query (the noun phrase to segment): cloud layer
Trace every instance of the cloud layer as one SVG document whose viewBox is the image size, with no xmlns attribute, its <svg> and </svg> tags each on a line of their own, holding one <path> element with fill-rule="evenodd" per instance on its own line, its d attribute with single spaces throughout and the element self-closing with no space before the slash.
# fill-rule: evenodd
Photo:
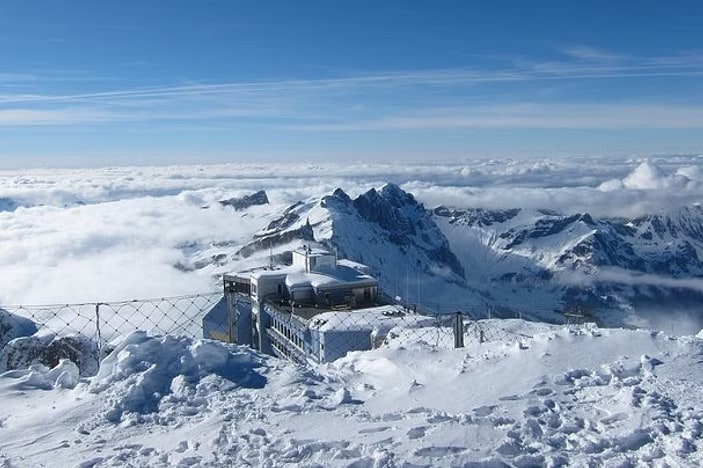
<svg viewBox="0 0 703 468">
<path fill-rule="evenodd" d="M 526 160 L 496 159 L 450 164 L 278 164 L 264 165 L 254 164 L 77 170 L 0 171 L 0 303 L 24 303 L 101 301 L 205 292 L 216 288 L 211 275 L 218 270 L 213 266 L 193 272 L 178 271 L 173 265 L 187 261 L 192 251 L 206 251 L 214 244 L 241 245 L 292 202 L 322 195 L 341 187 L 353 196 L 391 181 L 414 193 L 428 207 L 437 206 L 499 208 L 548 208 L 566 213 L 587 212 L 597 215 L 628 217 L 663 211 L 703 201 L 701 156 L 671 156 L 646 159 L 619 159 L 587 158 Z M 261 189 L 267 190 L 272 205 L 253 208 L 242 214 L 218 204 L 218 200 L 240 196 Z"/>
</svg>

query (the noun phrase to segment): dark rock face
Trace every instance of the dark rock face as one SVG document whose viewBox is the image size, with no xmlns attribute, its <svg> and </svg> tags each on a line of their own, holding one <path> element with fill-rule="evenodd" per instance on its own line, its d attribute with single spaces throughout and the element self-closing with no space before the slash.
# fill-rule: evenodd
<svg viewBox="0 0 703 468">
<path fill-rule="evenodd" d="M 299 239 L 312 242 L 315 242 L 314 233 L 309 221 L 302 226 L 296 229 L 280 230 L 268 230 L 261 234 L 257 234 L 252 242 L 246 245 L 237 252 L 236 254 L 246 258 L 259 251 L 269 249 L 278 246 L 287 244 L 294 240 Z"/>
<path fill-rule="evenodd" d="M 4 371 L 16 369 L 24 369 L 34 364 L 41 364 L 50 368 L 54 367 L 63 359 L 68 359 L 77 365 L 82 376 L 89 376 L 97 373 L 99 359 L 108 354 L 110 350 L 106 348 L 99 350 L 96 342 L 84 336 L 78 335 L 60 337 L 53 335 L 45 335 L 41 336 L 28 336 L 15 339 L 0 353 L 0 370 Z"/>
<path fill-rule="evenodd" d="M 301 217 L 290 209 L 296 206 L 295 204 L 294 206 L 289 208 L 284 212 L 283 216 L 269 223 L 266 229 L 267 231 L 284 230 L 288 228 L 297 222 Z"/>
<path fill-rule="evenodd" d="M 515 229 L 503 233 L 499 236 L 504 239 L 512 239 L 504 248 L 508 250 L 523 243 L 526 239 L 536 239 L 551 236 L 560 233 L 576 222 L 582 221 L 592 225 L 594 220 L 587 214 L 583 215 L 578 214 L 566 217 L 548 217 L 544 219 L 540 219 L 532 226 L 525 229 L 521 228 Z"/>
<path fill-rule="evenodd" d="M 399 244 L 408 244 L 416 232 L 415 227 L 411 219 L 406 216 L 402 209 L 407 205 L 412 205 L 415 201 L 413 197 L 407 198 L 402 196 L 394 189 L 386 191 L 385 186 L 381 195 L 373 188 L 353 201 L 354 206 L 363 219 L 367 221 L 376 223 L 391 233 L 393 242 Z"/>
<path fill-rule="evenodd" d="M 451 209 L 443 206 L 433 209 L 433 215 L 448 218 L 451 225 L 459 221 L 469 226 L 486 227 L 505 222 L 512 219 L 520 213 L 521 209 L 495 210 L 478 208 L 474 209 L 460 210 Z"/>
<path fill-rule="evenodd" d="M 630 223 L 635 229 L 641 231 L 642 236 L 647 236 L 651 239 L 655 234 L 659 239 L 663 239 L 667 235 L 676 238 L 685 237 L 692 238 L 699 241 L 703 241 L 703 207 L 698 205 L 688 207 L 684 207 L 672 214 L 644 216 L 633 219 Z"/>
<path fill-rule="evenodd" d="M 393 262 L 383 256 L 369 254 L 368 247 L 358 243 L 362 232 L 366 241 L 373 244 L 386 243 L 412 257 L 413 268 L 427 268 L 433 263 L 452 272 L 462 279 L 465 274 L 459 261 L 449 247 L 448 242 L 426 209 L 410 194 L 393 184 L 388 184 L 379 191 L 372 189 L 353 200 L 340 188 L 320 199 L 319 204 L 304 204 L 300 202 L 291 206 L 278 218 L 273 221 L 238 253 L 243 256 L 250 256 L 257 251 L 284 244 L 297 239 L 315 242 L 313 227 L 307 221 L 310 210 L 318 206 L 327 210 L 332 224 L 331 239 L 322 239 L 346 256 L 368 264 L 380 272 L 385 262 Z M 303 218 L 307 223 L 301 225 Z"/>
<path fill-rule="evenodd" d="M 337 188 L 331 195 L 327 195 L 322 198 L 320 202 L 320 206 L 334 211 L 338 213 L 351 214 L 356 210 L 354 203 L 348 195 L 341 188 Z"/>
<path fill-rule="evenodd" d="M 459 277 L 465 278 L 465 272 L 458 259 L 449 247 L 448 241 L 436 225 L 427 211 L 422 204 L 416 201 L 412 194 L 407 193 L 395 184 L 386 184 L 380 192 L 372 189 L 356 198 L 353 202 L 354 207 L 361 218 L 368 222 L 377 224 L 384 230 L 388 240 L 392 243 L 406 248 L 412 246 L 421 249 L 431 261 L 446 266 Z"/>
<path fill-rule="evenodd" d="M 252 206 L 259 205 L 264 205 L 269 204 L 269 200 L 265 191 L 262 190 L 240 198 L 235 198 L 224 200 L 219 201 L 220 204 L 224 206 L 228 206 L 232 207 L 236 210 L 243 210 Z"/>
</svg>

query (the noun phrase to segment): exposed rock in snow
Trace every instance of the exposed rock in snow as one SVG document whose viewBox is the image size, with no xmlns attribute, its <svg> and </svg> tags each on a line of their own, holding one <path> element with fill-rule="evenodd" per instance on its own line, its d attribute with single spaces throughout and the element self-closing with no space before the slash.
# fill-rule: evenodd
<svg viewBox="0 0 703 468">
<path fill-rule="evenodd" d="M 566 215 L 544 210 L 453 210 L 441 207 L 432 213 L 450 242 L 451 249 L 458 255 L 471 280 L 489 285 L 492 302 L 505 307 L 520 307 L 527 315 L 554 321 L 543 311 L 562 310 L 567 304 L 579 304 L 601 312 L 599 318 L 611 324 L 628 323 L 622 312 L 632 310 L 633 304 L 642 310 L 667 308 L 672 309 L 685 308 L 703 302 L 703 293 L 685 280 L 703 277 L 703 262 L 699 256 L 703 249 L 703 208 L 691 205 L 666 214 L 646 216 L 632 219 L 596 218 L 586 213 Z M 647 280 L 637 275 L 650 275 Z"/>
<path fill-rule="evenodd" d="M 232 207 L 236 210 L 243 210 L 248 208 L 252 206 L 263 205 L 269 204 L 269 200 L 267 195 L 265 191 L 261 190 L 249 195 L 244 196 L 239 198 L 233 198 L 219 201 L 220 205 Z"/>
<path fill-rule="evenodd" d="M 433 290 L 432 299 L 445 294 L 463 298 L 462 303 L 473 307 L 482 302 L 481 294 L 466 284 L 464 270 L 428 211 L 410 194 L 389 183 L 379 191 L 372 189 L 353 200 L 341 189 L 337 189 L 331 194 L 297 203 L 289 207 L 283 214 L 254 236 L 254 240 L 239 251 L 242 258 L 258 254 L 267 264 L 270 251 L 275 257 L 304 243 L 318 242 L 336 250 L 341 258 L 350 258 L 370 266 L 372 272 L 379 280 L 383 291 L 394 297 L 400 296 L 409 303 L 425 303 L 426 308 L 441 309 L 438 304 L 429 305 L 424 292 Z"/>
<path fill-rule="evenodd" d="M 24 369 L 32 365 L 39 364 L 51 368 L 57 365 L 63 360 L 69 360 L 75 364 L 80 371 L 80 375 L 94 375 L 97 371 L 100 352 L 104 357 L 109 351 L 109 347 L 99 350 L 96 342 L 82 335 L 59 336 L 48 333 L 38 333 L 33 335 L 17 338 L 10 342 L 0 353 L 0 371 L 19 369 Z"/>
</svg>

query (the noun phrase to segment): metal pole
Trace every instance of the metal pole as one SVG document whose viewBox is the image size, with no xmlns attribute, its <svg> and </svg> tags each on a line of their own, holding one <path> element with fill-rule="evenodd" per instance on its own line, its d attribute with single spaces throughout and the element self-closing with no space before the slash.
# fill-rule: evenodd
<svg viewBox="0 0 703 468">
<path fill-rule="evenodd" d="M 102 355 L 102 340 L 100 324 L 100 303 L 96 303 L 95 306 L 96 333 L 97 345 L 97 362 L 99 366 Z"/>
<path fill-rule="evenodd" d="M 235 336 L 236 320 L 236 313 L 237 301 L 235 293 L 229 292 L 227 297 L 228 309 L 228 325 L 229 343 L 234 343 L 237 341 Z"/>
<path fill-rule="evenodd" d="M 463 316 L 461 312 L 457 312 L 454 325 L 454 348 L 464 348 L 464 335 Z"/>
</svg>

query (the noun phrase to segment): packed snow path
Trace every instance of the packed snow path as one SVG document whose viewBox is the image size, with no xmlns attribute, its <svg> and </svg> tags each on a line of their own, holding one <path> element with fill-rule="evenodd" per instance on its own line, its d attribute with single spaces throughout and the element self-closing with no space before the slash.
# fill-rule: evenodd
<svg viewBox="0 0 703 468">
<path fill-rule="evenodd" d="M 307 369 L 235 346 L 168 336 L 155 338 L 139 332 L 129 336 L 103 362 L 97 376 L 81 380 L 74 365 L 65 361 L 52 371 L 41 367 L 5 373 L 0 379 L 0 466 L 356 466 L 465 466 L 473 461 L 479 466 L 688 466 L 702 463 L 703 407 L 703 340 L 695 337 L 670 338 L 660 333 L 590 328 L 570 329 L 513 320 L 499 323 L 525 335 L 518 341 L 495 342 L 463 349 L 437 349 L 419 342 L 354 353 L 332 364 Z"/>
</svg>

